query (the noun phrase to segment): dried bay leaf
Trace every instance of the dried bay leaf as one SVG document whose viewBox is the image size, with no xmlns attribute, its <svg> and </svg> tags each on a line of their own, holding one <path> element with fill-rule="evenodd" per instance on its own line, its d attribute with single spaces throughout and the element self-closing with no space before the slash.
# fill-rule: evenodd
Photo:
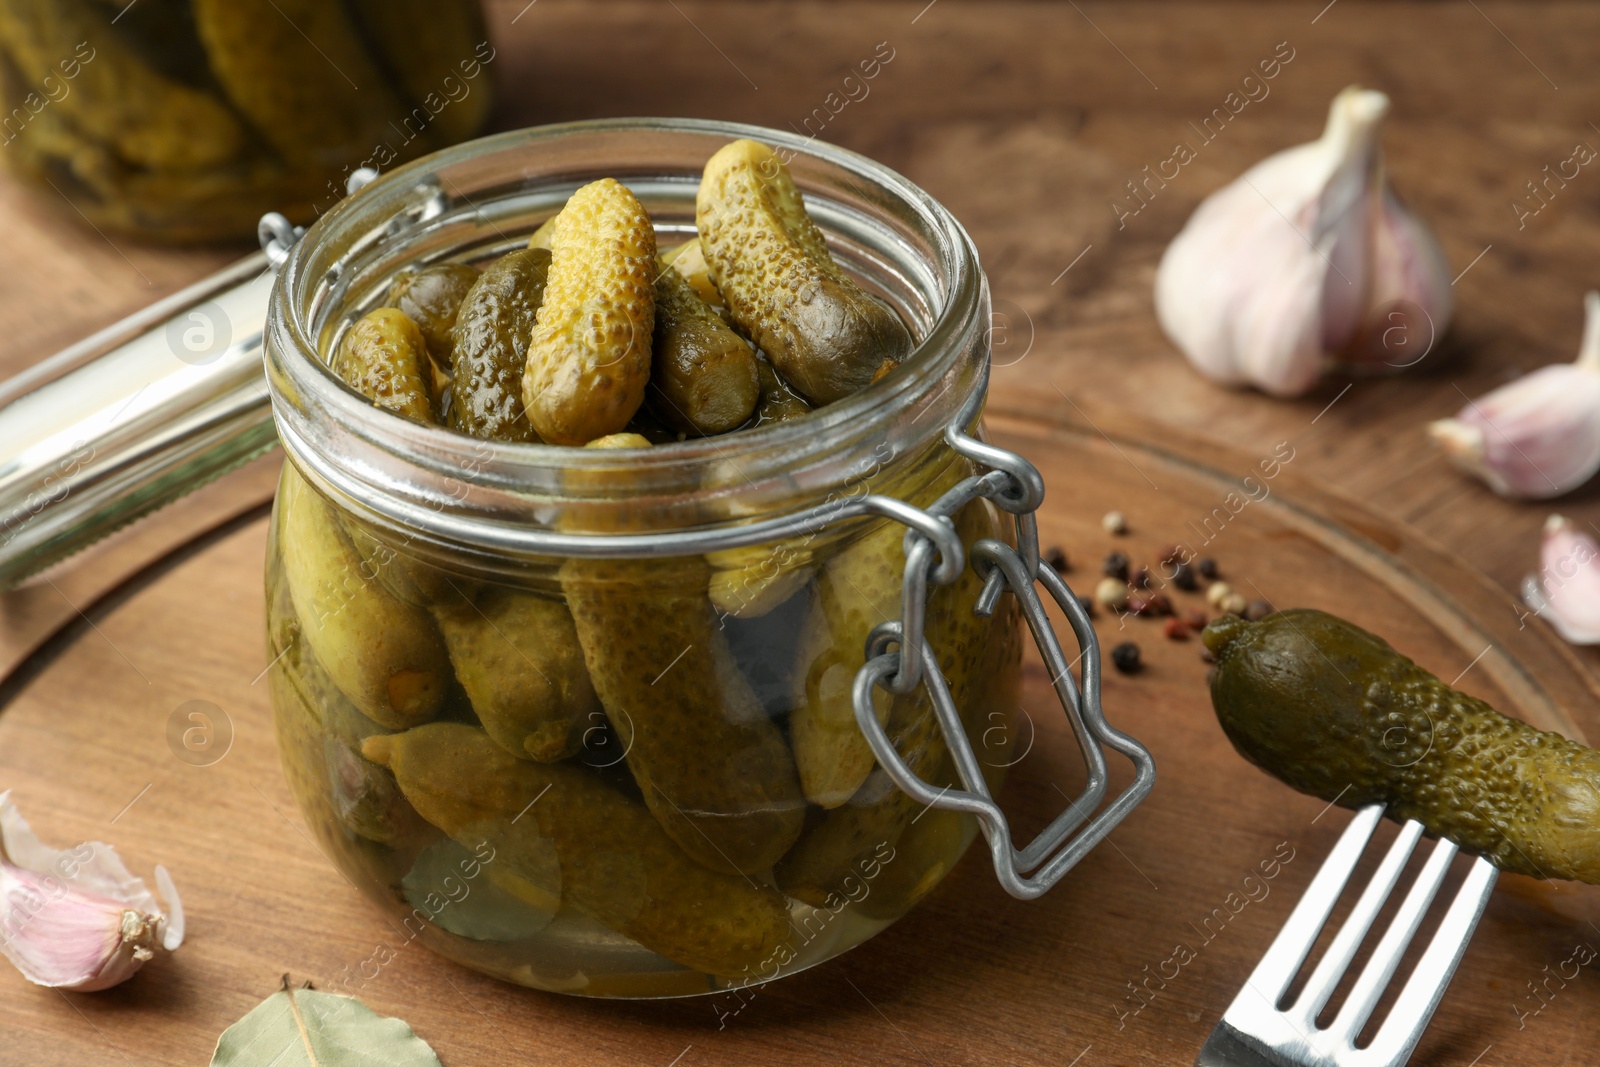
<svg viewBox="0 0 1600 1067">
<path fill-rule="evenodd" d="M 379 1016 L 355 998 L 302 988 L 291 989 L 286 974 L 282 988 L 227 1029 L 219 1039 L 211 1061 L 212 1067 L 429 1067 L 441 1067 L 438 1057 L 402 1020 Z"/>
</svg>

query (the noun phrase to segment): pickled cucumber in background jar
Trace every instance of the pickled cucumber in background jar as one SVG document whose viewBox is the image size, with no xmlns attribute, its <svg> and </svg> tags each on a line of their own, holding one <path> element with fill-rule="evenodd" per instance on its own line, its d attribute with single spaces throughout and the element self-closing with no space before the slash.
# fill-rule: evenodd
<svg viewBox="0 0 1600 1067">
<path fill-rule="evenodd" d="M 492 105 L 491 70 L 495 56 L 477 0 L 15 0 L 0 0 L 0 156 L 9 170 L 76 218 L 78 211 L 97 227 L 159 241 L 206 241 L 248 237 L 263 213 L 276 210 L 303 224 L 343 196 L 345 175 L 363 165 L 381 170 L 480 133 Z"/>
</svg>

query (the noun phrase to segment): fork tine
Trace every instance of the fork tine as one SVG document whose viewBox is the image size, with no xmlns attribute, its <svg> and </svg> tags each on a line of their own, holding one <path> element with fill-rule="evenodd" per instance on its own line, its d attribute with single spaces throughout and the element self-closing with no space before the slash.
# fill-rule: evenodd
<svg viewBox="0 0 1600 1067">
<path fill-rule="evenodd" d="M 1294 1006 L 1293 1015 L 1308 1028 L 1313 1025 L 1317 1016 L 1329 1000 L 1394 887 L 1422 833 L 1422 825 L 1413 821 L 1404 825 L 1338 933 L 1319 962 Z"/>
<path fill-rule="evenodd" d="M 1312 948 L 1383 814 L 1383 805 L 1372 805 L 1358 810 L 1247 982 L 1246 986 L 1275 1007 Z"/>
<path fill-rule="evenodd" d="M 1496 882 L 1498 870 L 1487 860 L 1479 856 L 1475 861 L 1446 914 L 1375 1038 L 1370 1051 L 1383 1062 L 1401 1065 L 1410 1057 L 1435 1011 L 1486 906 Z"/>
<path fill-rule="evenodd" d="M 1353 986 L 1349 995 L 1329 1029 L 1334 1035 L 1353 1043 L 1393 975 L 1407 947 L 1414 936 L 1438 890 L 1457 850 L 1457 845 L 1441 837 Z"/>
</svg>

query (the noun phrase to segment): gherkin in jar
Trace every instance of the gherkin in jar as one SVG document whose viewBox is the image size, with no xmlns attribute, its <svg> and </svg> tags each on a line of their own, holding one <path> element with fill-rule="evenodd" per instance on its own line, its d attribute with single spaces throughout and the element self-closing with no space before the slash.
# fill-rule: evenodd
<svg viewBox="0 0 1600 1067">
<path fill-rule="evenodd" d="M 551 257 L 545 249 L 519 249 L 500 258 L 483 271 L 463 298 L 455 316 L 451 341 L 452 400 L 449 418 L 451 428 L 471 436 L 493 440 L 530 442 L 539 440 L 523 403 L 522 383 L 529 341 L 546 288 Z"/>
<path fill-rule="evenodd" d="M 657 820 L 685 852 L 712 869 L 748 874 L 768 868 L 785 853 L 801 830 L 803 805 L 790 748 L 735 662 L 705 594 L 708 569 L 701 561 L 572 560 L 562 567 L 562 581 L 594 687 L 627 753 L 627 764 Z"/>
<path fill-rule="evenodd" d="M 482 732 L 466 725 L 437 723 L 395 735 L 370 738 L 365 755 L 393 770 L 405 795 L 427 820 L 468 846 L 487 840 L 501 855 L 489 868 L 491 879 L 514 893 L 523 882 L 549 883 L 554 858 L 561 903 L 587 913 L 668 958 L 714 975 L 736 977 L 755 969 L 789 940 L 787 912 L 778 893 L 739 876 L 711 871 L 685 856 L 642 806 L 617 792 L 580 766 L 522 762 L 491 742 Z"/>
</svg>

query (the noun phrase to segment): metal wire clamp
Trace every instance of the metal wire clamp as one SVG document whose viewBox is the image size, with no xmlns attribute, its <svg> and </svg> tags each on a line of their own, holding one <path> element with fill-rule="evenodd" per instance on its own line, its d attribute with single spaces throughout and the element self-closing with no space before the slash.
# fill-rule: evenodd
<svg viewBox="0 0 1600 1067">
<path fill-rule="evenodd" d="M 1039 557 L 1036 512 L 1044 493 L 1042 476 L 1028 460 L 969 435 L 987 391 L 988 367 L 945 433 L 950 448 L 987 470 L 960 482 L 924 511 L 893 498 L 871 496 L 861 501 L 870 510 L 907 524 L 901 619 L 880 624 L 868 637 L 865 664 L 854 679 L 853 700 L 857 723 L 882 768 L 901 790 L 925 806 L 974 815 L 988 843 L 997 877 L 1007 892 L 1020 899 L 1035 899 L 1056 884 L 1148 794 L 1155 780 L 1154 760 L 1145 746 L 1107 723 L 1101 703 L 1099 645 L 1086 611 L 1059 574 Z M 994 801 L 925 632 L 928 583 L 951 584 L 968 564 L 949 516 L 981 495 L 1014 517 L 1016 548 L 992 538 L 974 544 L 971 563 L 986 580 L 974 613 L 991 617 L 1003 593 L 1014 595 L 1053 680 L 1053 684 L 1084 757 L 1087 776 L 1083 790 L 1034 840 L 1019 850 L 1014 844 L 1007 818 Z M 876 716 L 872 698 L 875 686 L 903 696 L 912 692 L 924 685 L 964 789 L 933 786 L 910 769 Z M 1037 589 L 1041 582 L 1070 622 L 1081 653 L 1069 664 Z M 1135 769 L 1133 781 L 1097 815 L 1107 790 L 1106 747 L 1124 755 Z M 1074 663 L 1080 666 L 1081 683 L 1073 672 Z"/>
</svg>

